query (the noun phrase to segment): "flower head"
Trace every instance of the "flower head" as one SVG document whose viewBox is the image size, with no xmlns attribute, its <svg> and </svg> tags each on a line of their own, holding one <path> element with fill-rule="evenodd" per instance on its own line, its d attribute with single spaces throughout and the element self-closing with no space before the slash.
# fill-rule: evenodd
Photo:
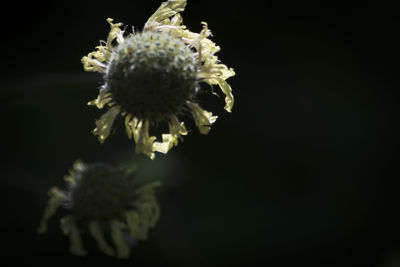
<svg viewBox="0 0 400 267">
<path fill-rule="evenodd" d="M 155 151 L 165 153 L 178 144 L 179 140 L 188 133 L 184 124 L 178 117 L 185 112 L 190 112 L 201 134 L 207 134 L 211 126 L 217 119 L 212 113 L 202 109 L 196 101 L 196 96 L 200 90 L 199 84 L 204 82 L 210 85 L 218 85 L 225 95 L 225 109 L 230 113 L 234 102 L 231 88 L 226 79 L 235 75 L 234 70 L 219 62 L 216 54 L 221 48 L 209 39 L 211 32 L 208 28 L 207 24 L 203 22 L 203 30 L 199 33 L 190 32 L 183 23 L 179 12 L 183 11 L 186 5 L 186 0 L 170 0 L 161 4 L 158 10 L 149 18 L 141 32 L 126 34 L 121 29 L 122 23 L 113 23 L 112 19 L 107 19 L 111 29 L 106 42 L 102 41 L 95 51 L 82 58 L 82 62 L 86 71 L 96 71 L 104 74 L 104 82 L 96 99 L 87 104 L 96 106 L 100 109 L 107 105 L 111 108 L 96 121 L 96 127 L 93 131 L 101 143 L 109 136 L 113 122 L 118 115 L 125 116 L 125 126 L 128 137 L 133 139 L 136 144 L 136 152 L 145 154 L 153 159 Z M 162 141 L 157 141 L 157 137 L 149 135 L 149 129 L 159 123 L 169 124 L 169 132 L 162 134 Z"/>
<path fill-rule="evenodd" d="M 107 255 L 123 258 L 129 257 L 130 249 L 126 242 L 126 233 L 134 240 L 145 240 L 150 227 L 154 226 L 159 216 L 159 207 L 154 194 L 154 187 L 159 186 L 158 182 L 151 183 L 143 186 L 136 185 L 131 174 L 121 168 L 100 163 L 86 164 L 80 161 L 76 161 L 69 175 L 64 178 L 68 186 L 68 190 L 64 191 L 54 187 L 49 190 L 49 201 L 38 229 L 39 234 L 47 231 L 47 221 L 56 211 L 60 205 L 70 212 L 61 219 L 61 227 L 65 235 L 70 237 L 70 253 L 82 256 L 88 254 L 82 245 L 81 232 L 87 227 L 90 233 L 97 243 L 100 250 Z M 107 243 L 107 233 L 113 241 L 114 248 Z"/>
</svg>

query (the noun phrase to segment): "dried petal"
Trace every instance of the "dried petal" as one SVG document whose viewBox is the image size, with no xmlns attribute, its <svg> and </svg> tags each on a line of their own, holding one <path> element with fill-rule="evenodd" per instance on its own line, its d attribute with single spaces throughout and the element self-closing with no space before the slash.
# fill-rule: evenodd
<svg viewBox="0 0 400 267">
<path fill-rule="evenodd" d="M 204 110 L 197 104 L 188 101 L 187 105 L 190 109 L 195 121 L 196 125 L 198 128 L 201 134 L 208 134 L 211 128 L 211 125 L 215 122 L 218 117 L 219 116 L 213 116 L 213 114 Z"/>
<path fill-rule="evenodd" d="M 95 121 L 96 127 L 92 132 L 94 135 L 98 135 L 98 139 L 100 143 L 103 143 L 105 140 L 109 135 L 112 128 L 112 125 L 116 117 L 120 112 L 120 107 L 118 106 L 114 106 L 108 111 L 100 117 L 100 119 Z"/>
</svg>

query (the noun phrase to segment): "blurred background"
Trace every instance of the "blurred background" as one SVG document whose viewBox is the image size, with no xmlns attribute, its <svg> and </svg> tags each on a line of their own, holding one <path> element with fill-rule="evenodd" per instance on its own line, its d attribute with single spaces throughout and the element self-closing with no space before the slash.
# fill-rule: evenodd
<svg viewBox="0 0 400 267">
<path fill-rule="evenodd" d="M 202 136 L 188 119 L 191 132 L 180 145 L 165 155 L 158 154 L 154 162 L 141 155 L 134 156 L 134 144 L 125 135 L 122 118 L 116 121 L 113 133 L 102 146 L 90 132 L 94 127 L 94 121 L 105 111 L 86 106 L 87 101 L 96 98 L 101 81 L 101 74 L 84 72 L 79 59 L 93 50 L 100 40 L 105 40 L 109 30 L 108 17 L 140 30 L 162 1 L 117 1 L 57 1 L 22 3 L 16 1 L 2 11 L 1 117 L 2 147 L 0 190 L 1 216 L 1 256 L 16 262 L 100 265 L 218 266 L 240 264 L 262 264 L 266 266 L 359 266 L 392 267 L 400 266 L 399 166 L 398 113 L 400 18 L 394 6 L 374 1 L 353 4 L 274 1 L 189 1 L 183 14 L 184 23 L 193 31 L 201 31 L 201 21 L 206 21 L 214 35 L 213 39 L 222 49 L 218 55 L 222 62 L 235 69 L 237 75 L 227 81 L 232 85 L 236 103 L 231 114 L 223 111 L 224 97 L 202 96 L 199 103 L 220 116 L 208 136 Z M 83 258 L 68 253 L 69 242 L 59 228 L 60 212 L 50 220 L 48 233 L 40 236 L 35 232 L 47 201 L 47 190 L 53 186 L 64 187 L 62 178 L 77 158 L 87 162 L 103 161 L 113 163 L 129 160 L 137 162 L 139 174 L 151 180 L 161 180 L 164 185 L 157 190 L 162 212 L 161 218 L 146 242 L 141 242 L 133 249 L 129 260 L 119 260 L 100 254 L 90 236 L 82 237 L 90 255 Z"/>
</svg>

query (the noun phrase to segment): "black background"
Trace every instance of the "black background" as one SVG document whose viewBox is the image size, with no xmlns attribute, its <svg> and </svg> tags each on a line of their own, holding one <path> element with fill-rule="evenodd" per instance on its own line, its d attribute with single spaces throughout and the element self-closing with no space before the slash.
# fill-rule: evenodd
<svg viewBox="0 0 400 267">
<path fill-rule="evenodd" d="M 134 153 L 134 144 L 125 136 L 122 118 L 116 121 L 115 130 L 103 146 L 90 133 L 95 121 L 104 111 L 85 105 L 87 101 L 96 98 L 101 79 L 101 74 L 83 72 L 80 58 L 93 50 L 100 40 L 106 40 L 109 27 L 104 19 L 111 17 L 139 30 L 162 1 L 137 1 L 59 1 L 30 4 L 15 1 L 6 9 L 2 8 L 1 109 L 2 150 L 0 190 L 1 216 L 1 257 L 18 262 L 62 264 L 115 265 L 215 266 L 249 264 L 262 264 L 266 266 L 361 266 L 400 267 L 400 238 L 398 148 L 398 112 L 400 21 L 397 9 L 392 5 L 374 1 L 355 4 L 322 1 L 318 3 L 307 2 L 217 1 L 190 1 L 182 15 L 187 28 L 197 32 L 201 30 L 201 21 L 206 21 L 214 35 L 213 40 L 222 48 L 218 55 L 222 62 L 235 69 L 237 75 L 227 81 L 232 85 L 236 101 L 231 115 L 223 110 L 223 98 L 202 96 L 200 103 L 220 116 L 208 136 L 203 136 L 189 123 L 191 131 L 184 142 L 164 156 L 159 154 L 154 162 Z M 115 163 L 134 159 L 142 176 L 160 180 L 164 183 L 157 191 L 163 215 L 145 243 L 140 241 L 134 249 L 130 260 L 117 260 L 100 254 L 88 235 L 83 238 L 90 255 L 84 258 L 69 255 L 68 241 L 59 228 L 60 213 L 51 219 L 48 234 L 40 235 L 34 233 L 47 200 L 46 192 L 52 186 L 64 187 L 62 179 L 77 157 L 87 162 L 100 161 Z"/>
</svg>

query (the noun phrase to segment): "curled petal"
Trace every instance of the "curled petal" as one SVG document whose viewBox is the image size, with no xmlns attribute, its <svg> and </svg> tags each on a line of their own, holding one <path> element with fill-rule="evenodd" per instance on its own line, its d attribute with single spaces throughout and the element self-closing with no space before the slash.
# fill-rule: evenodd
<svg viewBox="0 0 400 267">
<path fill-rule="evenodd" d="M 234 102 L 234 99 L 230 85 L 225 80 L 230 77 L 235 75 L 234 69 L 228 69 L 227 65 L 217 63 L 218 61 L 217 56 L 212 56 L 207 58 L 204 63 L 200 70 L 198 77 L 203 81 L 211 85 L 214 85 L 218 84 L 224 94 L 226 95 L 225 102 L 226 104 L 224 109 L 231 113 Z"/>
<path fill-rule="evenodd" d="M 187 135 L 187 131 L 184 122 L 179 122 L 176 116 L 172 116 L 170 121 L 169 122 L 169 134 L 163 134 L 162 137 L 163 141 L 161 142 L 155 142 L 154 145 L 154 150 L 165 154 L 174 146 L 178 146 L 178 142 L 182 135 Z"/>
<path fill-rule="evenodd" d="M 104 106 L 112 101 L 112 98 L 111 93 L 110 93 L 103 89 L 101 89 L 97 98 L 97 99 L 91 101 L 87 103 L 90 106 L 96 106 L 97 108 L 102 109 Z"/>
<path fill-rule="evenodd" d="M 118 106 L 114 106 L 104 114 L 100 117 L 100 119 L 95 121 L 96 127 L 92 132 L 94 135 L 98 135 L 98 139 L 100 143 L 103 143 L 108 136 L 109 136 L 112 126 L 113 123 L 116 117 L 120 112 L 120 107 Z"/>
<path fill-rule="evenodd" d="M 218 78 L 214 78 L 217 82 L 223 92 L 226 95 L 225 100 L 225 104 L 226 102 L 224 109 L 231 113 L 234 102 L 234 98 L 232 92 L 232 90 L 230 86 L 224 79 L 217 77 Z"/>
<path fill-rule="evenodd" d="M 199 71 L 198 78 L 212 85 L 218 84 L 223 92 L 226 96 L 225 101 L 226 102 L 225 109 L 229 112 L 231 112 L 233 106 L 234 100 L 231 87 L 225 80 L 230 77 L 236 75 L 232 68 L 228 69 L 226 65 L 219 63 L 218 57 L 213 54 L 217 53 L 221 48 L 208 38 L 212 35 L 212 34 L 208 27 L 207 23 L 203 22 L 203 30 L 199 33 L 194 33 L 185 29 L 178 29 L 168 30 L 171 34 L 177 37 L 182 37 L 182 40 L 190 46 L 195 48 L 197 52 L 196 56 L 202 64 Z M 169 136 L 165 137 L 169 139 Z"/>
<path fill-rule="evenodd" d="M 88 56 L 86 56 L 82 57 L 81 61 L 83 65 L 85 71 L 90 72 L 97 72 L 104 73 L 106 68 L 106 65 L 100 60 L 99 59 L 103 58 L 103 53 L 99 51 L 95 51 L 88 54 Z M 99 46 L 95 48 L 99 49 Z"/>
<path fill-rule="evenodd" d="M 173 16 L 178 13 L 183 11 L 186 5 L 186 0 L 168 0 L 167 2 L 163 2 L 153 15 L 149 18 L 144 27 L 145 30 L 151 30 L 161 25 L 171 25 L 171 21 L 169 18 Z M 178 19 L 173 20 L 173 24 L 177 24 L 175 20 L 179 20 L 179 16 Z"/>
<path fill-rule="evenodd" d="M 140 128 L 138 136 L 135 150 L 137 154 L 142 153 L 146 154 L 148 156 L 153 160 L 155 156 L 153 152 L 154 152 L 153 143 L 156 138 L 157 137 L 151 136 L 149 136 L 149 132 L 148 131 L 149 127 L 149 123 L 146 119 L 142 124 Z"/>
<path fill-rule="evenodd" d="M 153 145 L 154 150 L 161 153 L 166 154 L 173 146 L 173 136 L 170 134 L 162 134 L 162 142 L 155 142 Z"/>
<path fill-rule="evenodd" d="M 85 256 L 87 253 L 85 249 L 83 248 L 81 239 L 78 227 L 77 227 L 75 222 L 75 218 L 71 216 L 66 216 L 61 219 L 61 227 L 65 235 L 68 235 L 70 240 L 70 252 L 75 255 L 81 256 Z"/>
<path fill-rule="evenodd" d="M 106 64 L 109 60 L 111 56 L 112 48 L 113 50 L 112 43 L 115 39 L 118 43 L 123 41 L 123 31 L 119 28 L 123 25 L 120 23 L 112 24 L 113 19 L 109 18 L 108 17 L 107 22 L 111 25 L 111 29 L 107 38 L 107 41 L 104 46 L 104 42 L 101 42 L 100 46 L 95 47 L 97 50 L 88 54 L 88 56 L 84 56 L 81 60 L 85 71 L 95 71 L 99 72 L 104 73 L 106 68 Z"/>
<path fill-rule="evenodd" d="M 125 120 L 126 131 L 129 138 L 133 138 L 136 144 L 135 150 L 137 154 L 142 153 L 148 155 L 152 160 L 155 157 L 154 152 L 155 151 L 154 146 L 154 141 L 157 137 L 150 136 L 148 131 L 149 127 L 149 122 L 146 120 L 138 120 L 135 116 L 131 119 L 128 115 Z"/>
<path fill-rule="evenodd" d="M 211 125 L 215 122 L 218 117 L 219 116 L 213 116 L 213 114 L 204 110 L 197 104 L 188 101 L 187 104 L 191 111 L 192 115 L 194 118 L 196 125 L 198 128 L 201 134 L 208 134 L 211 128 Z"/>
<path fill-rule="evenodd" d="M 45 233 L 47 230 L 47 221 L 53 216 L 57 209 L 63 202 L 68 201 L 68 196 L 62 191 L 55 187 L 54 187 L 49 190 L 48 194 L 49 196 L 49 200 L 46 208 L 42 217 L 40 225 L 37 230 L 38 233 Z"/>
<path fill-rule="evenodd" d="M 106 46 L 107 50 L 105 52 L 105 60 L 108 60 L 110 55 L 109 55 L 112 49 L 112 42 L 115 40 L 119 43 L 123 42 L 123 32 L 120 28 L 122 25 L 122 23 L 118 23 L 112 24 L 113 20 L 112 18 L 108 18 L 107 21 L 110 25 L 111 29 L 107 38 Z"/>
</svg>

